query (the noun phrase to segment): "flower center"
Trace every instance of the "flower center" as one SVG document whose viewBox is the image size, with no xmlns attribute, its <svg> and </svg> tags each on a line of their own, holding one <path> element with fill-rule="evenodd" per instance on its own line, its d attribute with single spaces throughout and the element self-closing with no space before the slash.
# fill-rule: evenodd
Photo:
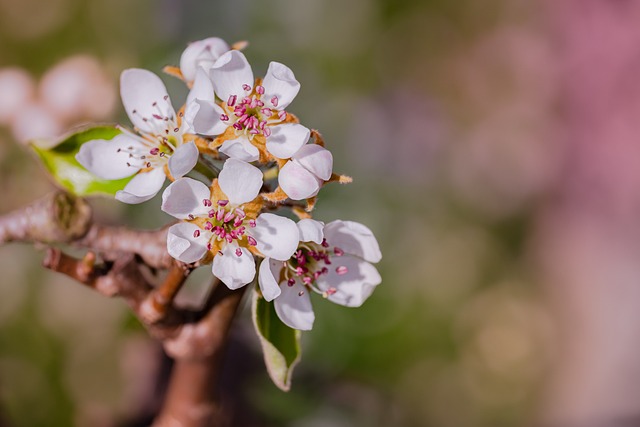
<svg viewBox="0 0 640 427">
<path fill-rule="evenodd" d="M 200 228 L 194 232 L 194 238 L 200 237 L 203 233 L 208 238 L 207 249 L 214 252 L 220 252 L 225 243 L 233 243 L 234 241 L 240 246 L 256 246 L 257 242 L 254 238 L 246 233 L 247 227 L 252 228 L 256 226 L 256 221 L 252 218 L 248 218 L 245 212 L 239 207 L 231 207 L 228 200 L 218 200 L 214 209 L 213 202 L 209 199 L 204 199 L 202 202 L 205 207 L 211 208 L 206 216 L 199 216 L 189 215 L 189 220 L 197 225 Z M 236 255 L 241 257 L 242 251 L 238 248 Z"/>
<path fill-rule="evenodd" d="M 289 260 L 285 262 L 284 277 L 287 281 L 288 286 L 293 286 L 298 278 L 306 286 L 313 287 L 318 278 L 329 273 L 329 268 L 335 268 L 336 274 L 341 275 L 348 273 L 348 268 L 343 265 L 338 265 L 334 267 L 333 261 L 337 258 L 344 256 L 344 251 L 338 247 L 332 247 L 324 238 L 321 245 L 311 242 L 307 242 L 301 243 L 299 248 Z M 338 291 L 332 286 L 324 292 L 322 292 L 325 297 L 333 294 Z"/>
<path fill-rule="evenodd" d="M 183 142 L 183 131 L 173 111 L 167 94 L 161 101 L 152 103 L 152 113 L 151 117 L 142 116 L 136 109 L 131 112 L 134 116 L 140 117 L 142 121 L 149 125 L 150 130 L 144 131 L 136 128 L 137 134 L 119 126 L 118 129 L 141 144 L 140 146 L 131 146 L 117 150 L 119 152 L 123 151 L 129 154 L 128 166 L 143 168 L 153 168 L 164 167 L 171 155 Z M 182 111 L 178 116 L 182 119 Z"/>
<path fill-rule="evenodd" d="M 283 110 L 277 110 L 278 101 L 278 97 L 274 96 L 267 100 L 262 99 L 265 92 L 264 87 L 258 85 L 253 88 L 246 84 L 242 86 L 246 94 L 241 99 L 236 95 L 231 95 L 226 102 L 222 102 L 222 107 L 225 112 L 220 117 L 221 120 L 234 128 L 238 136 L 244 134 L 251 140 L 257 135 L 262 135 L 268 137 L 272 134 L 269 126 L 280 123 L 286 119 L 286 112 Z"/>
</svg>

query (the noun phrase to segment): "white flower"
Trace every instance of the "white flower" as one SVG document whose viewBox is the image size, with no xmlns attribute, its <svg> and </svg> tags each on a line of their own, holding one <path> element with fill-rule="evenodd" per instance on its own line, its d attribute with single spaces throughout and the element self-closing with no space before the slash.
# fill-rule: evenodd
<svg viewBox="0 0 640 427">
<path fill-rule="evenodd" d="M 377 240 L 371 231 L 365 226 L 356 222 L 336 220 L 326 225 L 311 219 L 303 219 L 297 223 L 300 237 L 300 244 L 293 256 L 284 263 L 267 257 L 262 261 L 259 271 L 259 284 L 264 298 L 268 301 L 274 300 L 276 312 L 283 323 L 295 329 L 311 330 L 315 318 L 309 294 L 311 290 L 321 294 L 332 302 L 349 307 L 359 307 L 370 295 L 382 279 L 372 263 L 380 262 L 381 254 Z"/>
<path fill-rule="evenodd" d="M 187 263 L 197 262 L 209 252 L 214 256 L 211 272 L 231 289 L 237 289 L 252 281 L 255 275 L 255 263 L 252 253 L 282 261 L 289 259 L 298 245 L 299 235 L 297 225 L 291 219 L 268 213 L 259 214 L 262 204 L 258 195 L 263 183 L 262 172 L 257 168 L 243 161 L 228 159 L 217 179 L 210 188 L 201 182 L 188 178 L 178 179 L 167 188 L 163 194 L 162 210 L 178 219 L 187 220 L 170 227 L 167 240 L 168 251 L 174 258 Z"/>
<path fill-rule="evenodd" d="M 198 68 L 202 68 L 207 74 L 213 66 L 215 62 L 221 55 L 230 50 L 230 46 L 222 39 L 215 37 L 205 39 L 190 43 L 181 55 L 180 62 L 180 70 L 186 82 L 191 83 L 195 80 Z"/>
<path fill-rule="evenodd" d="M 227 131 L 231 134 L 226 137 L 219 150 L 231 157 L 249 162 L 259 160 L 259 146 L 265 146 L 269 153 L 279 159 L 288 159 L 302 147 L 309 139 L 311 130 L 297 123 L 286 123 L 287 115 L 285 109 L 293 100 L 301 87 L 290 68 L 278 62 L 271 62 L 261 85 L 255 85 L 253 72 L 244 54 L 236 50 L 225 52 L 216 62 L 208 74 L 203 69 L 198 72 L 195 79 L 193 99 L 206 103 L 210 108 L 197 114 L 206 115 L 206 120 L 199 120 L 196 114 L 194 130 L 199 134 L 212 136 L 219 135 Z M 222 100 L 219 106 L 215 104 L 215 94 Z"/>
<path fill-rule="evenodd" d="M 182 177 L 194 167 L 198 160 L 198 150 L 194 142 L 185 142 L 183 136 L 189 129 L 189 125 L 184 119 L 180 125 L 166 89 L 160 78 L 150 71 L 139 69 L 127 69 L 121 75 L 121 98 L 126 111 L 137 132 L 137 134 L 120 127 L 122 133 L 110 140 L 94 140 L 83 144 L 76 158 L 85 168 L 102 179 L 113 180 L 125 178 L 138 173 L 115 197 L 124 203 L 140 203 L 150 199 L 161 189 L 165 179 L 165 164 L 174 178 Z"/>
<path fill-rule="evenodd" d="M 331 152 L 318 145 L 312 144 L 306 144 L 299 149 L 283 167 L 279 170 L 278 181 L 279 185 L 291 200 L 303 200 L 317 195 L 324 182 L 331 178 L 333 165 L 333 158 Z"/>
</svg>

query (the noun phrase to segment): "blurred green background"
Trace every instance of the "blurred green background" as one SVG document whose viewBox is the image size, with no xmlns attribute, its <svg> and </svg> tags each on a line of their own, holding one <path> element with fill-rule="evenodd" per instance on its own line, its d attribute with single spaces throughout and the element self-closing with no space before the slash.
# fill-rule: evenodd
<svg viewBox="0 0 640 427">
<path fill-rule="evenodd" d="M 176 64 L 187 42 L 211 36 L 251 42 L 245 51 L 257 75 L 262 75 L 271 59 L 290 65 L 303 86 L 291 109 L 306 126 L 321 130 L 335 159 L 335 170 L 355 178 L 350 186 L 329 185 L 322 191 L 314 217 L 321 220 L 348 219 L 366 223 L 377 235 L 384 255 L 379 267 L 384 282 L 361 309 L 349 309 L 315 298 L 316 322 L 313 332 L 305 334 L 303 359 L 296 371 L 291 393 L 282 393 L 269 382 L 247 312 L 235 324 L 223 394 L 243 426 L 390 426 L 483 427 L 520 426 L 535 421 L 554 338 L 552 315 L 536 277 L 530 242 L 533 219 L 556 177 L 560 150 L 547 138 L 553 127 L 555 82 L 550 43 L 534 2 L 493 0 L 481 2 L 469 0 L 295 0 L 207 2 L 191 0 L 130 1 L 122 0 L 0 0 L 0 66 L 25 69 L 39 88 L 33 98 L 42 97 L 44 77 L 63 60 L 81 54 L 96 91 L 80 91 L 83 103 L 49 128 L 60 131 L 87 120 L 128 124 L 117 95 L 117 78 L 123 68 L 144 67 L 160 74 L 163 65 Z M 14 426 L 117 426 L 153 411 L 159 397 L 153 391 L 167 362 L 130 317 L 121 301 L 105 299 L 61 276 L 41 269 L 42 249 L 12 244 L 0 249 L 0 416 Z M 18 139 L 26 139 L 8 120 L 0 136 L 0 213 L 9 212 L 52 190 L 51 183 Z M 110 200 L 93 200 L 101 221 L 152 229 L 167 222 L 157 199 L 140 206 L 125 206 Z M 189 282 L 184 299 L 201 296 L 207 281 L 206 270 Z M 164 75 L 175 105 L 187 93 L 182 83 Z M 23 128 L 37 127 L 37 114 Z M 48 101 L 55 104 L 55 87 Z"/>
</svg>

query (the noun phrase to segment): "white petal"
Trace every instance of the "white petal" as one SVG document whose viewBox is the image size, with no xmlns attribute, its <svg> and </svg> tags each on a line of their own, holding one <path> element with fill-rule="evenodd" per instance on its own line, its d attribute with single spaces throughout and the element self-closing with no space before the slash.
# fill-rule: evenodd
<svg viewBox="0 0 640 427">
<path fill-rule="evenodd" d="M 192 263 L 201 259 L 207 251 L 207 244 L 209 240 L 210 234 L 201 229 L 193 223 L 181 222 L 170 227 L 167 236 L 167 248 L 168 252 L 173 258 L 186 263 Z M 194 237 L 194 233 L 197 229 L 200 233 L 199 237 Z"/>
<path fill-rule="evenodd" d="M 275 309 L 278 316 L 283 323 L 292 328 L 300 330 L 310 330 L 312 329 L 315 318 L 308 290 L 297 281 L 294 285 L 290 286 L 285 282 L 281 283 L 280 287 L 282 292 L 280 296 L 274 300 Z"/>
<path fill-rule="evenodd" d="M 186 132 L 194 133 L 211 136 L 223 133 L 228 126 L 219 119 L 224 112 L 215 102 L 215 97 L 212 83 L 208 74 L 200 68 L 197 73 L 195 82 L 187 98 L 184 116 L 184 121 L 186 125 Z"/>
<path fill-rule="evenodd" d="M 197 100 L 215 102 L 215 95 L 213 85 L 209 74 L 200 68 L 195 75 L 194 83 L 187 97 L 186 103 L 187 105 Z"/>
<path fill-rule="evenodd" d="M 165 180 L 165 174 L 163 168 L 157 168 L 147 172 L 139 173 L 126 185 L 124 189 L 117 192 L 115 196 L 116 199 L 122 202 L 130 204 L 135 204 L 144 202 L 154 197 L 161 188 Z"/>
<path fill-rule="evenodd" d="M 125 150 L 129 147 L 136 149 L 142 149 L 142 144 L 136 140 L 124 134 L 119 134 L 111 140 L 94 140 L 84 143 L 76 156 L 76 160 L 84 167 L 92 173 L 100 178 L 108 180 L 115 180 L 124 178 L 133 175 L 143 166 L 143 162 L 129 157 L 128 151 L 122 151 L 118 152 L 119 149 Z"/>
<path fill-rule="evenodd" d="M 381 283 L 381 278 L 375 267 L 370 263 L 349 255 L 344 255 L 340 257 L 331 256 L 332 263 L 329 267 L 328 273 L 320 276 L 316 282 L 319 289 L 325 291 L 332 288 L 337 291 L 333 294 L 328 296 L 328 299 L 335 303 L 349 307 L 359 307 L 371 294 L 377 285 Z M 337 272 L 342 270 L 343 274 Z"/>
<path fill-rule="evenodd" d="M 213 275 L 220 279 L 229 289 L 237 289 L 251 282 L 255 276 L 255 264 L 252 254 L 245 248 L 240 248 L 236 243 L 226 244 L 222 250 L 222 254 L 217 254 L 214 258 L 212 266 L 212 271 Z M 243 254 L 239 257 L 235 252 L 239 247 Z"/>
<path fill-rule="evenodd" d="M 120 80 L 120 89 L 122 101 L 126 111 L 132 123 L 141 131 L 154 134 L 158 133 L 159 129 L 165 129 L 166 125 L 163 119 L 154 118 L 154 114 L 163 117 L 175 117 L 175 111 L 172 106 L 166 90 L 165 86 L 159 77 L 150 71 L 141 69 L 128 69 L 122 72 Z"/>
<path fill-rule="evenodd" d="M 303 219 L 298 221 L 297 225 L 299 232 L 301 242 L 314 242 L 318 244 L 322 243 L 324 236 L 323 230 L 324 226 L 324 223 L 311 219 Z"/>
<path fill-rule="evenodd" d="M 282 293 L 278 281 L 282 267 L 283 269 L 282 263 L 271 259 L 267 257 L 261 263 L 258 274 L 258 281 L 262 294 L 266 301 L 271 301 L 276 298 Z"/>
<path fill-rule="evenodd" d="M 206 185 L 199 181 L 189 178 L 180 178 L 169 185 L 163 193 L 161 209 L 166 213 L 178 219 L 188 219 L 190 214 L 196 216 L 206 216 L 210 208 L 205 206 L 203 200 L 210 200 L 210 190 Z"/>
<path fill-rule="evenodd" d="M 244 95 L 243 85 L 246 84 L 253 87 L 254 81 L 253 73 L 251 67 L 243 53 L 236 50 L 231 50 L 222 55 L 215 63 L 210 72 L 214 88 L 216 94 L 222 101 L 226 102 L 231 94 L 240 97 Z"/>
<path fill-rule="evenodd" d="M 298 247 L 299 239 L 298 229 L 295 223 L 291 219 L 270 213 L 264 213 L 257 217 L 255 228 L 247 228 L 247 233 L 256 239 L 257 243 L 257 249 L 266 256 L 282 261 L 288 260 L 293 254 Z"/>
<path fill-rule="evenodd" d="M 265 94 L 262 98 L 267 106 L 273 96 L 277 96 L 278 100 L 278 104 L 276 108 L 279 110 L 285 109 L 293 100 L 296 96 L 300 88 L 300 84 L 295 78 L 293 71 L 288 67 L 283 64 L 276 62 L 271 62 L 267 72 L 263 81 L 263 86 L 265 89 Z"/>
<path fill-rule="evenodd" d="M 258 195 L 263 183 L 263 174 L 259 169 L 243 161 L 232 159 L 228 159 L 224 164 L 223 168 L 218 177 L 220 187 L 227 197 L 232 205 L 240 205 L 253 200 Z"/>
<path fill-rule="evenodd" d="M 219 151 L 234 159 L 240 160 L 247 162 L 257 161 L 259 158 L 259 150 L 244 136 L 240 136 L 239 138 L 231 140 L 227 140 L 220 146 Z"/>
<path fill-rule="evenodd" d="M 291 200 L 302 200 L 316 195 L 321 187 L 322 181 L 302 166 L 293 161 L 288 161 L 282 168 L 279 173 L 278 178 L 279 185 Z"/>
<path fill-rule="evenodd" d="M 364 259 L 369 262 L 376 263 L 380 261 L 382 256 L 378 243 L 372 231 L 364 225 L 356 222 L 336 220 L 327 224 L 324 229 L 324 233 L 328 243 L 333 247 L 337 247 L 348 253 Z"/>
<path fill-rule="evenodd" d="M 229 45 L 223 40 L 217 37 L 214 37 L 190 43 L 181 55 L 180 62 L 180 68 L 184 77 L 187 82 L 193 81 L 196 77 L 197 70 L 203 68 L 208 72 L 218 58 L 230 49 Z"/>
<path fill-rule="evenodd" d="M 180 178 L 192 170 L 198 162 L 199 152 L 197 147 L 193 141 L 191 141 L 178 147 L 168 160 L 168 167 L 170 172 L 174 179 Z"/>
<path fill-rule="evenodd" d="M 193 102 L 186 104 L 184 118 L 186 126 L 184 132 L 189 133 L 194 133 L 209 136 L 215 136 L 224 133 L 228 125 L 221 121 L 220 117 L 223 113 L 223 109 L 211 101 L 194 100 Z"/>
<path fill-rule="evenodd" d="M 288 159 L 298 151 L 309 139 L 311 130 L 299 124 L 284 124 L 271 127 L 272 133 L 267 139 L 266 147 L 269 152 L 276 157 L 282 159 Z"/>
<path fill-rule="evenodd" d="M 324 148 L 316 144 L 309 144 L 304 146 L 292 156 L 294 160 L 311 172 L 323 181 L 327 181 L 332 176 L 333 158 L 331 152 Z"/>
</svg>

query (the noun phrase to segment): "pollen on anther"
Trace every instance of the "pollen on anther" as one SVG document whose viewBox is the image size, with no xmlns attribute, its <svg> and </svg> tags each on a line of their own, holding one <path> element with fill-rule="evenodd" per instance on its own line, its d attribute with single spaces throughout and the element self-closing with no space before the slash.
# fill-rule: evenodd
<svg viewBox="0 0 640 427">
<path fill-rule="evenodd" d="M 343 275 L 348 273 L 348 268 L 345 266 L 340 266 L 336 268 L 336 273 L 339 275 Z"/>
</svg>

